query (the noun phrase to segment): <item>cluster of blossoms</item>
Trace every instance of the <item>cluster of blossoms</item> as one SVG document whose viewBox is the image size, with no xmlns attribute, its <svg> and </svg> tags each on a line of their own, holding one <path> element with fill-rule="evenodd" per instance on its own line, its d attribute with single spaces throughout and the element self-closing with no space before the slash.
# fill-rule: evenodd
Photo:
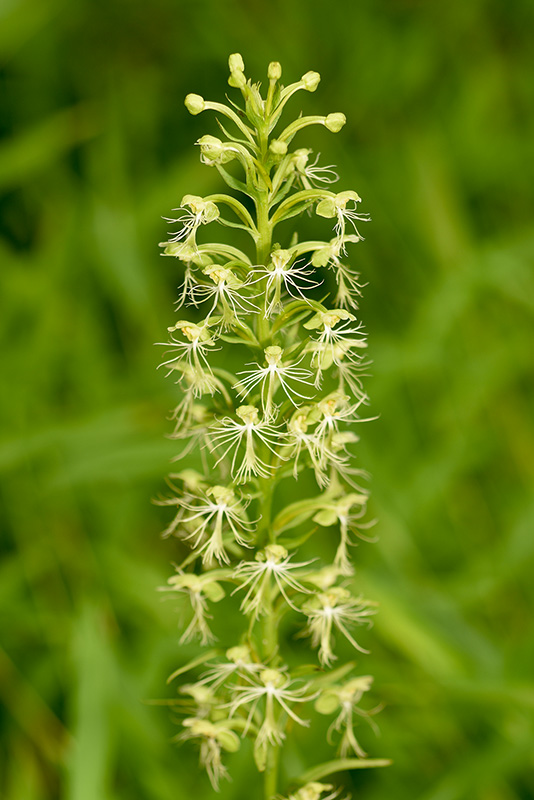
<svg viewBox="0 0 534 800">
<path fill-rule="evenodd" d="M 207 651 L 171 675 L 195 674 L 195 681 L 181 686 L 177 707 L 183 711 L 183 732 L 176 738 L 198 742 L 201 760 L 216 790 L 227 773 L 222 757 L 237 750 L 243 737 L 253 739 L 256 765 L 265 775 L 265 800 L 278 797 L 277 767 L 287 730 L 311 725 L 304 706 L 334 717 L 328 733 L 343 759 L 357 759 L 359 767 L 381 765 L 384 761 L 368 759 L 353 730 L 358 720 L 371 718 L 364 699 L 372 684 L 370 676 L 354 674 L 355 663 L 336 666 L 340 641 L 362 654 L 367 652 L 356 629 L 369 625 L 376 605 L 354 591 L 350 549 L 356 535 L 365 538 L 368 493 L 365 472 L 354 467 L 351 449 L 358 440 L 355 430 L 368 399 L 361 381 L 367 367 L 365 334 L 358 318 L 359 277 L 346 262 L 348 246 L 362 240 L 358 226 L 369 218 L 359 211 L 360 196 L 354 191 L 333 192 L 329 187 L 339 179 L 332 166 L 321 167 L 310 149 L 289 150 L 294 137 L 306 126 L 321 125 L 333 133 L 344 127 L 345 115 L 303 116 L 277 129 L 286 102 L 299 90 L 315 92 L 321 76 L 311 71 L 286 88 L 280 84 L 281 66 L 270 63 L 266 96 L 245 77 L 241 55 L 230 56 L 230 85 L 242 91 L 245 110 L 187 95 L 185 105 L 193 115 L 209 109 L 218 113 L 223 139 L 208 134 L 198 140 L 201 162 L 216 169 L 224 182 L 238 195 L 184 196 L 163 253 L 181 261 L 184 277 L 177 303 L 180 319 L 170 327 L 163 364 L 180 388 L 173 437 L 181 444 L 177 460 L 188 457 L 191 467 L 171 475 L 172 494 L 160 502 L 177 510 L 165 533 L 184 543 L 184 559 L 162 590 L 185 600 L 182 643 L 198 637 L 202 645 L 214 645 L 213 607 L 235 594 L 242 612 L 243 630 L 237 646 Z M 327 240 L 299 241 L 295 234 L 284 246 L 274 240 L 275 226 L 306 211 L 316 214 L 319 227 L 327 227 Z M 286 626 L 318 653 L 315 664 L 291 667 L 280 633 Z M 304 777 L 287 796 L 291 800 L 329 800 L 340 795 L 333 785 Z M 331 563 L 320 563 L 308 549 L 311 535 L 321 528 L 332 531 Z M 232 227 L 244 248 L 205 240 L 207 225 Z M 298 480 L 301 497 L 285 504 L 281 498 L 295 492 Z M 336 771 L 335 766 L 317 775 L 319 779 Z"/>
</svg>

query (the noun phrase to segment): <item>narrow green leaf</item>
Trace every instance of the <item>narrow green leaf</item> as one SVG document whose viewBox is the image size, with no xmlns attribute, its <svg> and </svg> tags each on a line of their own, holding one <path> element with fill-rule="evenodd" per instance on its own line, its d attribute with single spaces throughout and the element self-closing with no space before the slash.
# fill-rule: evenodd
<svg viewBox="0 0 534 800">
<path fill-rule="evenodd" d="M 174 671 L 167 679 L 167 684 L 171 683 L 178 676 L 200 665 L 213 658 L 221 655 L 221 651 L 217 650 L 210 650 L 196 658 Z"/>
<path fill-rule="evenodd" d="M 341 759 L 323 763 L 307 771 L 298 779 L 299 783 L 305 784 L 313 781 L 317 781 L 327 776 L 338 772 L 356 769 L 363 769 L 389 766 L 392 762 L 388 759 Z"/>
</svg>

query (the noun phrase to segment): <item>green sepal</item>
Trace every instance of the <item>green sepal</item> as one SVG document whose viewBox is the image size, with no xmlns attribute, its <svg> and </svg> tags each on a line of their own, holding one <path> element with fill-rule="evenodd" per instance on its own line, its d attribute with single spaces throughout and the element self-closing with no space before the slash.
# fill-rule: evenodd
<svg viewBox="0 0 534 800">
<path fill-rule="evenodd" d="M 227 729 L 220 729 L 217 734 L 217 740 L 220 744 L 223 749 L 228 752 L 235 752 L 239 749 L 240 745 L 240 739 L 235 732 Z"/>
<path fill-rule="evenodd" d="M 329 715 L 335 712 L 339 708 L 340 702 L 339 695 L 332 690 L 327 690 L 315 701 L 314 708 L 320 714 L 325 715 Z"/>
<path fill-rule="evenodd" d="M 335 510 L 331 509 L 323 509 L 316 514 L 313 518 L 313 521 L 316 522 L 323 527 L 329 527 L 335 524 L 338 520 L 338 516 Z"/>
<path fill-rule="evenodd" d="M 226 594 L 223 588 L 219 583 L 214 581 L 205 584 L 202 589 L 203 592 L 210 601 L 214 602 L 218 602 L 224 598 Z"/>
<path fill-rule="evenodd" d="M 308 316 L 309 312 L 309 308 L 305 310 L 301 311 L 301 313 L 293 316 L 290 322 L 291 325 L 296 325 Z M 278 326 L 276 326 L 277 331 L 278 330 Z"/>
<path fill-rule="evenodd" d="M 392 763 L 390 759 L 340 759 L 327 762 L 319 765 L 306 772 L 297 779 L 299 783 L 304 784 L 322 779 L 322 778 L 335 773 L 356 769 L 362 769 L 388 766 Z"/>
<path fill-rule="evenodd" d="M 308 207 L 315 202 L 319 201 L 332 194 L 332 193 L 325 190 L 313 189 L 309 190 L 305 189 L 296 193 L 286 200 L 277 210 L 274 214 L 272 219 L 273 225 L 292 216 Z M 294 212 L 293 210 L 294 207 L 298 207 L 300 211 Z"/>
</svg>

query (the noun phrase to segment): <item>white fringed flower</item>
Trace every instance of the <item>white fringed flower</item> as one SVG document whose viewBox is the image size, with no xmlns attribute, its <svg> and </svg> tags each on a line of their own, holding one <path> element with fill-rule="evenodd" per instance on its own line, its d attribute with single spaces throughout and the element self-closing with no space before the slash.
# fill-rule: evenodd
<svg viewBox="0 0 534 800">
<path fill-rule="evenodd" d="M 356 223 L 358 221 L 368 222 L 370 219 L 369 214 L 359 213 L 356 205 L 362 201 L 357 193 L 353 191 L 344 191 L 333 196 L 325 198 L 319 202 L 316 208 L 317 215 L 327 218 L 336 218 L 335 231 L 339 239 L 346 235 L 346 227 L 348 223 L 355 231 L 359 239 L 363 239 L 357 228 Z"/>
<path fill-rule="evenodd" d="M 283 364 L 282 359 L 284 351 L 279 346 L 270 346 L 265 349 L 265 359 L 267 363 L 265 367 L 261 367 L 258 363 L 254 364 L 256 369 L 237 372 L 239 376 L 246 376 L 233 386 L 242 397 L 249 395 L 254 388 L 259 384 L 265 416 L 267 419 L 272 415 L 273 399 L 279 385 L 287 397 L 295 407 L 299 404 L 294 400 L 295 396 L 303 400 L 311 399 L 301 394 L 289 385 L 288 381 L 294 381 L 312 387 L 312 383 L 307 379 L 313 376 L 310 371 L 291 364 Z M 296 363 L 301 363 L 302 359 Z"/>
<path fill-rule="evenodd" d="M 326 466 L 334 458 L 334 454 L 329 451 L 324 442 L 324 438 L 318 431 L 318 424 L 322 417 L 321 412 L 316 405 L 306 405 L 297 409 L 292 416 L 288 424 L 288 434 L 291 447 L 289 459 L 293 461 L 293 475 L 297 478 L 302 454 L 306 453 L 310 460 L 317 481 L 320 486 L 324 486 L 327 482 Z"/>
<path fill-rule="evenodd" d="M 223 454 L 217 459 L 216 466 L 229 455 L 231 459 L 231 473 L 237 483 L 246 483 L 253 477 L 269 477 L 272 473 L 274 467 L 268 464 L 259 456 L 257 449 L 260 444 L 270 451 L 276 458 L 281 458 L 280 453 L 276 450 L 275 445 L 279 445 L 284 438 L 284 434 L 280 432 L 277 426 L 272 425 L 268 419 L 260 420 L 258 411 L 255 406 L 244 405 L 236 408 L 236 414 L 240 422 L 226 416 L 210 428 L 211 447 L 215 450 L 220 447 L 225 448 Z M 239 455 L 241 448 L 244 444 L 244 452 L 240 463 Z"/>
<path fill-rule="evenodd" d="M 203 269 L 202 273 L 213 282 L 209 285 L 197 283 L 191 290 L 192 301 L 195 305 L 206 300 L 213 299 L 213 304 L 205 319 L 210 318 L 217 308 L 221 306 L 222 316 L 224 327 L 234 324 L 240 315 L 246 314 L 259 313 L 259 308 L 253 303 L 251 299 L 243 294 L 244 282 L 238 279 L 230 269 L 219 265 L 212 264 Z"/>
<path fill-rule="evenodd" d="M 207 685 L 211 686 L 212 691 L 215 691 L 232 677 L 243 677 L 247 675 L 251 675 L 265 669 L 264 665 L 257 663 L 252 660 L 250 649 L 245 645 L 240 645 L 228 649 L 225 654 L 227 660 L 210 665 L 209 669 L 196 684 L 201 685 Z"/>
<path fill-rule="evenodd" d="M 214 385 L 212 370 L 206 356 L 215 349 L 215 342 L 212 334 L 209 330 L 206 319 L 201 325 L 185 320 L 179 320 L 175 325 L 168 328 L 171 335 L 171 342 L 158 344 L 170 347 L 166 354 L 172 354 L 171 358 L 166 359 L 160 366 L 168 367 L 168 375 L 175 369 L 179 370 L 182 363 L 187 365 L 188 380 L 198 396 L 204 393 L 214 393 L 210 390 Z M 186 341 L 178 340 L 171 334 L 176 331 L 180 331 Z"/>
<path fill-rule="evenodd" d="M 306 784 L 288 797 L 287 800 L 333 800 L 339 797 L 342 790 L 340 789 L 334 789 L 333 785 L 329 784 L 324 784 L 314 781 Z M 325 792 L 329 793 L 325 796 Z"/>
<path fill-rule="evenodd" d="M 313 274 L 312 270 L 306 269 L 306 265 L 298 265 L 292 262 L 292 253 L 288 250 L 276 249 L 271 254 L 271 262 L 265 267 L 255 267 L 250 274 L 260 275 L 254 280 L 249 281 L 250 285 L 266 279 L 265 290 L 266 299 L 265 308 L 265 317 L 269 318 L 275 311 L 280 309 L 282 304 L 282 293 L 284 289 L 292 297 L 299 296 L 306 300 L 303 291 L 319 286 L 321 282 L 310 279 L 309 275 Z"/>
<path fill-rule="evenodd" d="M 333 685 L 323 691 L 315 704 L 315 708 L 319 713 L 328 714 L 338 711 L 338 715 L 330 727 L 328 733 L 329 742 L 334 732 L 343 732 L 339 748 L 339 755 L 344 759 L 352 753 L 361 758 L 365 758 L 367 754 L 359 743 L 354 732 L 355 716 L 365 719 L 377 733 L 378 729 L 371 717 L 381 710 L 381 706 L 368 710 L 360 709 L 359 704 L 364 694 L 370 690 L 373 682 L 372 676 L 364 675 L 352 679 L 342 685 Z"/>
<path fill-rule="evenodd" d="M 336 553 L 334 563 L 344 575 L 349 575 L 353 572 L 348 553 L 348 548 L 352 543 L 349 534 L 350 529 L 365 515 L 369 495 L 361 493 L 349 493 L 336 500 L 326 501 L 322 509 L 312 519 L 320 525 L 328 527 L 337 523 L 340 527 L 340 541 Z M 357 511 L 351 511 L 354 507 Z"/>
<path fill-rule="evenodd" d="M 213 788 L 218 791 L 221 778 L 228 778 L 228 773 L 222 762 L 221 751 L 233 752 L 238 751 L 240 744 L 239 738 L 225 720 L 214 722 L 199 718 L 185 718 L 182 724 L 186 729 L 178 738 L 183 741 L 188 740 L 200 740 L 200 763 L 206 770 Z"/>
<path fill-rule="evenodd" d="M 319 185 L 332 184 L 339 180 L 339 176 L 335 171 L 334 165 L 321 166 L 317 166 L 320 156 L 319 152 L 310 164 L 310 156 L 313 150 L 305 148 L 300 148 L 293 153 L 293 164 L 299 180 L 304 189 L 311 189 Z"/>
<path fill-rule="evenodd" d="M 176 233 L 171 235 L 169 242 L 176 242 L 194 237 L 197 229 L 200 225 L 207 224 L 219 218 L 219 210 L 215 203 L 211 201 L 206 201 L 201 197 L 193 195 L 185 195 L 182 200 L 178 209 L 172 210 L 179 210 L 183 209 L 183 213 L 176 218 L 164 218 L 168 221 L 174 224 L 179 223 L 184 226 Z"/>
<path fill-rule="evenodd" d="M 295 682 L 290 680 L 284 672 L 276 669 L 265 669 L 258 675 L 258 682 L 251 679 L 247 679 L 248 686 L 233 686 L 234 700 L 227 705 L 230 709 L 230 716 L 234 715 L 238 709 L 245 707 L 249 708 L 246 726 L 243 735 L 247 732 L 259 703 L 264 699 L 265 703 L 262 724 L 258 732 L 256 740 L 258 746 L 267 742 L 274 745 L 280 745 L 284 739 L 285 735 L 275 710 L 275 701 L 289 717 L 302 726 L 309 727 L 309 721 L 301 719 L 291 708 L 289 704 L 302 703 L 313 699 L 318 695 L 314 693 L 307 695 L 308 685 L 292 688 Z"/>
<path fill-rule="evenodd" d="M 324 360 L 327 356 L 331 363 L 339 364 L 339 355 L 337 348 L 345 343 L 352 347 L 365 347 L 365 341 L 361 333 L 362 327 L 361 322 L 355 326 L 350 325 L 357 318 L 345 309 L 340 308 L 315 314 L 308 322 L 304 323 L 304 327 L 309 330 L 319 329 L 320 333 L 317 339 L 312 340 L 312 365 L 321 369 L 326 368 Z M 316 385 L 319 385 L 320 377 L 316 381 Z"/>
<path fill-rule="evenodd" d="M 214 558 L 220 563 L 229 563 L 229 557 L 225 550 L 224 533 L 229 530 L 235 543 L 241 546 L 248 547 L 249 533 L 254 530 L 255 523 L 248 520 L 244 507 L 230 488 L 217 485 L 206 490 L 204 497 L 198 497 L 192 502 L 183 501 L 182 506 L 190 515 L 182 515 L 182 523 L 193 530 L 182 538 L 194 540 L 192 546 L 198 555 L 202 553 L 203 563 L 210 563 Z"/>
<path fill-rule="evenodd" d="M 295 610 L 299 610 L 286 593 L 289 588 L 298 593 L 310 594 L 308 591 L 290 571 L 308 566 L 312 561 L 297 563 L 290 563 L 291 558 L 283 546 L 271 544 L 256 554 L 256 561 L 242 562 L 234 570 L 234 575 L 241 583 L 233 592 L 249 588 L 241 604 L 241 609 L 255 619 L 265 612 L 266 602 L 273 588 L 271 578 L 289 606 Z"/>
<path fill-rule="evenodd" d="M 193 618 L 179 640 L 181 644 L 185 643 L 198 636 L 204 646 L 215 639 L 209 627 L 207 620 L 211 618 L 207 611 L 208 601 L 217 602 L 224 598 L 225 592 L 215 578 L 208 574 L 199 576 L 192 573 L 188 573 L 178 570 L 178 574 L 170 577 L 167 586 L 158 588 L 160 591 L 181 593 L 188 596 L 193 613 Z"/>
<path fill-rule="evenodd" d="M 361 400 L 351 405 L 349 396 L 341 394 L 338 390 L 324 398 L 317 403 L 317 408 L 321 415 L 321 417 L 315 432 L 317 438 L 320 443 L 321 452 L 323 447 L 329 449 L 333 435 L 339 433 L 339 427 L 340 423 L 364 422 L 357 416 L 357 412 L 363 400 Z"/>
<path fill-rule="evenodd" d="M 302 611 L 308 616 L 308 624 L 301 635 L 312 637 L 312 647 L 319 647 L 319 659 L 323 665 L 330 666 L 336 658 L 332 648 L 334 630 L 338 630 L 356 649 L 363 653 L 369 653 L 356 642 L 347 626 L 354 624 L 361 625 L 370 623 L 369 617 L 377 612 L 369 602 L 361 598 L 354 598 L 349 591 L 340 587 L 333 587 L 326 592 L 319 593 L 303 604 Z"/>
</svg>

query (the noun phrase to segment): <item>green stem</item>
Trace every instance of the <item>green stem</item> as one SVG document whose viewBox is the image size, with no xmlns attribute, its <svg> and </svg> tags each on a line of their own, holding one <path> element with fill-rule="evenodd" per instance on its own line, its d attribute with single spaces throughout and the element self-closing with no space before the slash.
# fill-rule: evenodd
<svg viewBox="0 0 534 800">
<path fill-rule="evenodd" d="M 277 793 L 278 779 L 279 746 L 275 745 L 268 745 L 266 767 L 264 775 L 264 796 L 265 800 L 273 800 Z"/>
<path fill-rule="evenodd" d="M 257 527 L 257 538 L 256 542 L 258 547 L 264 547 L 270 543 L 275 543 L 275 538 L 273 532 L 272 519 L 272 503 L 274 487 L 274 476 L 267 478 L 260 478 L 258 482 L 261 494 L 260 505 L 259 510 L 261 517 Z"/>
<path fill-rule="evenodd" d="M 265 169 L 268 178 L 263 180 L 264 185 L 259 191 L 256 203 L 258 237 L 256 243 L 256 261 L 258 265 L 267 265 L 272 247 L 272 224 L 269 218 L 269 196 L 268 173 Z M 275 541 L 271 523 L 274 477 L 259 480 L 259 486 L 261 495 L 260 504 L 261 519 L 258 526 L 258 547 Z M 276 619 L 271 596 L 269 596 L 268 606 L 262 622 L 262 649 L 263 661 L 266 665 L 276 659 L 279 647 Z M 279 750 L 277 745 L 268 744 L 264 777 L 264 800 L 272 800 L 277 795 Z M 268 301 L 265 294 L 263 308 L 257 318 L 257 338 L 265 347 L 271 333 L 269 321 L 265 316 Z M 265 166 L 268 155 L 268 119 L 264 129 L 259 131 L 261 158 Z"/>
<path fill-rule="evenodd" d="M 267 265 L 270 256 L 272 241 L 272 226 L 269 218 L 268 189 L 266 188 L 260 194 L 257 204 L 257 224 L 258 236 L 256 244 L 256 261 L 258 265 Z M 265 293 L 263 308 L 260 312 L 257 322 L 257 336 L 260 342 L 265 342 L 269 337 L 270 330 L 269 321 L 265 316 L 265 311 L 267 307 L 267 296 Z"/>
<path fill-rule="evenodd" d="M 269 599 L 263 624 L 262 639 L 263 650 L 264 656 L 263 660 L 265 664 L 270 663 L 270 667 L 275 665 L 279 646 L 278 637 L 278 629 L 275 611 L 273 605 L 271 592 Z M 268 743 L 267 747 L 266 760 L 264 776 L 264 800 L 273 800 L 277 792 L 278 783 L 279 751 L 280 749 L 278 745 Z"/>
</svg>

